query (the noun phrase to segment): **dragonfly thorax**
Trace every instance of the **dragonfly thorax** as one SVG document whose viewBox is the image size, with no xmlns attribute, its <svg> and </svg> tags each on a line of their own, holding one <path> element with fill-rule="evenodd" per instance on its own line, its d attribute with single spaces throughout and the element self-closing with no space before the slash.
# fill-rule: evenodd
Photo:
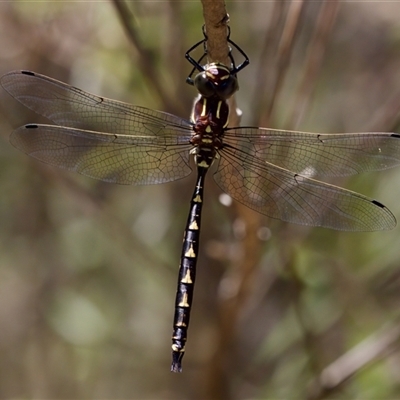
<svg viewBox="0 0 400 400">
<path fill-rule="evenodd" d="M 196 164 L 202 166 L 210 167 L 217 154 L 217 150 L 223 147 L 222 141 L 225 128 L 228 124 L 229 112 L 229 107 L 227 101 L 221 99 L 217 96 L 213 96 L 209 98 L 199 96 L 196 100 L 193 109 L 192 118 L 193 124 L 193 134 L 190 141 L 194 148 L 191 153 L 195 155 Z"/>
</svg>

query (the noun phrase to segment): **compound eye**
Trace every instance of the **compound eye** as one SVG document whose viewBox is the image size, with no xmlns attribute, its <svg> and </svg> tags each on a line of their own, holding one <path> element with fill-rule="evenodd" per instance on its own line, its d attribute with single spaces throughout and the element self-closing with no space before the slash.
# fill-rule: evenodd
<svg viewBox="0 0 400 400">
<path fill-rule="evenodd" d="M 215 87 L 208 77 L 207 76 L 205 72 L 202 72 L 197 75 L 196 76 L 194 80 L 194 85 L 201 95 L 205 97 L 209 97 L 215 94 Z"/>
<path fill-rule="evenodd" d="M 221 98 L 226 99 L 230 97 L 239 89 L 238 82 L 235 76 L 229 76 L 229 78 L 218 85 L 218 94 Z"/>
</svg>

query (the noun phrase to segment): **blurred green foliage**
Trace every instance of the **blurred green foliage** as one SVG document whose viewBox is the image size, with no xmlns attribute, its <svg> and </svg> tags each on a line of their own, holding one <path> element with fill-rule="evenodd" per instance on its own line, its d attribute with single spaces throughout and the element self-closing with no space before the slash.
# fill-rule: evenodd
<svg viewBox="0 0 400 400">
<path fill-rule="evenodd" d="M 199 270 L 183 375 L 169 374 L 171 326 L 181 240 L 193 181 L 189 179 L 165 185 L 142 187 L 121 187 L 98 182 L 43 165 L 14 150 L 8 142 L 8 134 L 19 125 L 43 120 L 19 105 L 2 90 L 0 96 L 0 398 L 77 398 L 187 399 L 222 398 L 211 390 L 216 381 L 223 386 L 224 398 L 335 398 L 388 399 L 400 397 L 400 360 L 398 346 L 383 341 L 385 329 L 397 326 L 400 312 L 399 231 L 356 234 L 295 226 L 256 216 L 260 228 L 268 233 L 260 243 L 255 276 L 234 325 L 228 359 L 221 360 L 222 374 L 210 374 L 220 335 L 221 302 L 234 295 L 248 225 L 234 205 L 228 208 L 218 202 L 219 190 L 210 178 L 207 184 Z M 310 45 L 323 2 L 309 2 L 301 14 L 283 83 L 275 97 L 272 112 L 265 116 L 280 67 L 277 56 L 285 19 L 291 3 L 282 1 L 281 21 L 273 21 L 275 2 L 227 2 L 233 38 L 248 54 L 252 64 L 239 75 L 240 85 L 237 101 L 243 112 L 242 125 L 269 123 L 270 127 L 324 132 L 399 131 L 400 81 L 400 3 L 376 2 L 342 3 L 321 55 L 321 64 L 311 76 L 307 97 L 300 90 L 308 56 L 317 50 Z M 0 75 L 14 69 L 29 69 L 69 83 L 96 94 L 189 117 L 195 91 L 184 82 L 191 68 L 184 58 L 184 51 L 201 38 L 202 14 L 200 2 L 128 2 L 142 44 L 149 53 L 166 93 L 175 101 L 165 104 L 138 67 L 141 55 L 128 41 L 111 2 L 55 2 L 4 2 L 0 4 Z M 358 345 L 365 356 L 370 349 L 364 339 L 371 337 L 384 348 L 381 355 L 356 369 L 343 384 L 321 394 L 311 388 L 322 372 Z M 381 200 L 400 218 L 400 170 L 393 170 L 332 182 Z M 270 58 L 259 64 L 264 45 Z M 306 109 L 295 119 L 299 105 Z"/>
</svg>

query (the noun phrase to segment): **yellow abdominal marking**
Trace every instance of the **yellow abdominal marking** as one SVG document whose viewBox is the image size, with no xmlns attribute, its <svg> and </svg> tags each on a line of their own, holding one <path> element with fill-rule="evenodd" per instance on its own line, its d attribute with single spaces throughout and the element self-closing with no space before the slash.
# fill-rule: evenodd
<svg viewBox="0 0 400 400">
<path fill-rule="evenodd" d="M 184 352 L 185 350 L 184 346 L 182 349 L 178 349 L 180 348 L 176 345 L 174 343 L 172 346 L 172 350 L 175 352 Z"/>
<path fill-rule="evenodd" d="M 183 283 L 193 283 L 190 276 L 190 270 L 187 270 L 187 272 L 185 276 L 181 281 Z"/>
<path fill-rule="evenodd" d="M 204 168 L 208 168 L 209 166 L 209 164 L 203 160 L 204 161 L 202 161 L 199 163 L 197 165 Z"/>
<path fill-rule="evenodd" d="M 185 254 L 184 256 L 190 258 L 195 258 L 196 256 L 196 255 L 193 249 L 193 245 L 191 245 L 189 249 Z"/>
<path fill-rule="evenodd" d="M 201 203 L 202 201 L 201 197 L 199 196 L 201 195 L 198 195 L 192 200 L 197 203 Z"/>
<path fill-rule="evenodd" d="M 188 300 L 188 296 L 186 292 L 185 294 L 184 292 L 182 300 L 178 305 L 180 307 L 189 307 L 189 305 L 187 301 Z"/>
<path fill-rule="evenodd" d="M 195 220 L 190 224 L 189 229 L 194 230 L 198 230 L 199 228 L 197 223 Z"/>
</svg>

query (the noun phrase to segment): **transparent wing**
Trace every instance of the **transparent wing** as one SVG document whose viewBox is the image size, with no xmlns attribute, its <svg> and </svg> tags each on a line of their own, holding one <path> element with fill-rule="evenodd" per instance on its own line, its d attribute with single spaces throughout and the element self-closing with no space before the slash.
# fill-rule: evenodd
<svg viewBox="0 0 400 400">
<path fill-rule="evenodd" d="M 243 150 L 248 156 L 242 154 L 242 158 L 250 160 L 255 157 L 261 161 L 273 164 L 308 177 L 335 176 L 345 176 L 367 171 L 387 169 L 400 164 L 400 135 L 391 133 L 360 133 L 338 134 L 321 134 L 301 132 L 277 130 L 262 128 L 240 127 L 242 128 L 228 128 L 224 137 L 224 142 L 232 147 Z"/>
<path fill-rule="evenodd" d="M 96 96 L 48 77 L 28 71 L 15 71 L 1 77 L 1 83 L 5 90 L 24 105 L 60 126 L 40 125 L 28 125 L 15 130 L 12 134 L 10 140 L 13 145 L 24 152 L 44 162 L 63 168 L 75 171 L 97 179 L 123 184 L 153 184 L 171 181 L 187 176 L 191 171 L 189 164 L 190 139 L 193 131 L 191 122 L 172 115 Z"/>
<path fill-rule="evenodd" d="M 154 184 L 171 181 L 187 176 L 191 171 L 189 164 L 189 151 L 192 145 L 180 143 L 170 135 L 159 137 L 155 141 L 153 136 L 135 136 L 110 134 L 49 125 L 35 125 L 31 124 L 16 129 L 11 135 L 10 141 L 15 147 L 29 155 L 43 162 L 83 174 L 87 176 L 109 182 L 123 184 Z"/>
<path fill-rule="evenodd" d="M 27 71 L 15 71 L 3 75 L 0 79 L 0 83 L 10 95 L 27 107 L 52 121 L 57 125 L 93 131 L 130 135 L 142 135 L 147 126 L 146 135 L 165 135 L 167 127 L 172 128 L 168 133 L 174 136 L 182 136 L 187 137 L 192 131 L 192 124 L 186 120 L 170 114 L 124 103 L 94 95 L 46 76 Z M 138 130 L 138 126 L 143 128 Z"/>
<path fill-rule="evenodd" d="M 339 230 L 354 231 L 369 231 L 391 229 L 397 224 L 393 213 L 380 203 L 359 194 L 294 173 L 287 170 L 251 157 L 240 150 L 226 146 L 221 153 L 218 169 L 214 176 L 217 183 L 221 188 L 239 202 L 267 216 L 289 222 L 306 225 L 326 227 Z"/>
</svg>

